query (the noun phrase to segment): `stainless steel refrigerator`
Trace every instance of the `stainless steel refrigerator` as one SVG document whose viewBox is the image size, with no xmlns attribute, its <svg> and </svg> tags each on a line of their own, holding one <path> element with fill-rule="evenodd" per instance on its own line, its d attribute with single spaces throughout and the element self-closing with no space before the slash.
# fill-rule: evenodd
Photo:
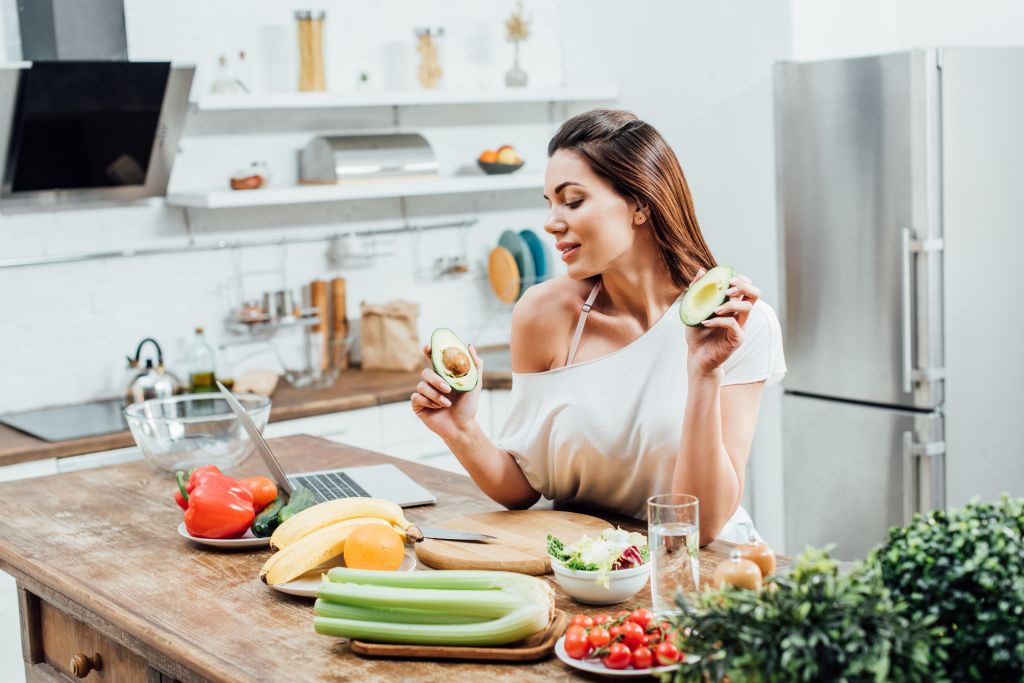
<svg viewBox="0 0 1024 683">
<path fill-rule="evenodd" d="M 1024 48 L 958 48 L 921 50 L 842 60 L 777 64 L 774 73 L 778 215 L 784 293 L 781 311 L 788 368 L 783 403 L 785 550 L 790 553 L 835 542 L 839 559 L 859 559 L 884 538 L 890 526 L 908 523 L 914 512 L 961 505 L 974 496 L 991 501 L 1002 492 L 1024 496 L 1024 216 Z"/>
</svg>

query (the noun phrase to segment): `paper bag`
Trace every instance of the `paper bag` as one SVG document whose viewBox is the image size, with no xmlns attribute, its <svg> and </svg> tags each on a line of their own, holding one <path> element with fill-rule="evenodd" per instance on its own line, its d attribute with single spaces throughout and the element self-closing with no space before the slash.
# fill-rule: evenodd
<svg viewBox="0 0 1024 683">
<path fill-rule="evenodd" d="M 417 324 L 419 304 L 401 301 L 393 301 L 385 304 L 373 304 L 361 303 L 360 352 L 363 370 L 380 370 L 411 371 L 423 367 L 424 361 L 419 345 Z"/>
</svg>

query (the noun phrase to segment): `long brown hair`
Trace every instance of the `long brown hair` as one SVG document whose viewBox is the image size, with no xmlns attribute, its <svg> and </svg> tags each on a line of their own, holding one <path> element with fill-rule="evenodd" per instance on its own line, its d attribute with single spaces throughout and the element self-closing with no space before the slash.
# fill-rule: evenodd
<svg viewBox="0 0 1024 683">
<path fill-rule="evenodd" d="M 619 195 L 646 208 L 652 232 L 674 284 L 682 290 L 690 283 L 699 268 L 711 269 L 716 264 L 700 230 L 689 188 L 676 155 L 655 128 L 627 110 L 596 109 L 578 115 L 566 121 L 549 142 L 548 157 L 562 149 L 574 152 L 583 158 L 595 173 L 610 182 Z"/>
</svg>

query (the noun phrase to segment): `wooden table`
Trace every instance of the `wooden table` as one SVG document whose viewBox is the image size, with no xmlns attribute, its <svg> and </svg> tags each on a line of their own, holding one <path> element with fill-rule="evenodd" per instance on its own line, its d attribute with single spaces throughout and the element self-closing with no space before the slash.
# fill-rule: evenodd
<svg viewBox="0 0 1024 683">
<path fill-rule="evenodd" d="M 0 485 L 5 514 L 0 517 L 0 566 L 17 579 L 23 631 L 23 650 L 28 681 L 66 681 L 74 656 L 101 654 L 103 673 L 89 673 L 87 680 L 124 681 L 446 681 L 470 679 L 493 681 L 542 681 L 574 679 L 577 675 L 553 657 L 531 664 L 470 663 L 364 659 L 350 653 L 344 642 L 313 633 L 312 601 L 286 596 L 268 589 L 256 576 L 269 551 L 218 551 L 193 545 L 176 533 L 182 511 L 173 503 L 173 481 L 140 462 Z M 412 521 L 427 524 L 460 515 L 498 509 L 467 477 L 308 436 L 296 436 L 270 441 L 273 449 L 289 471 L 392 462 L 436 494 L 440 502 L 406 511 Z M 701 575 L 707 578 L 727 548 L 715 544 L 701 551 Z M 583 609 L 558 589 L 558 607 L 573 612 L 598 612 L 595 608 Z M 260 474 L 259 458 L 250 458 L 240 475 Z M 648 588 L 623 606 L 650 604 Z"/>
</svg>

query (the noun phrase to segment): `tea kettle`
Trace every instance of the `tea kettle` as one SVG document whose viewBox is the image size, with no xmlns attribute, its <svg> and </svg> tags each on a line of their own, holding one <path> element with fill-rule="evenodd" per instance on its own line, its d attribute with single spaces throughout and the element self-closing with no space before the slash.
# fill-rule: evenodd
<svg viewBox="0 0 1024 683">
<path fill-rule="evenodd" d="M 178 394 L 183 390 L 183 386 L 179 379 L 165 369 L 161 349 L 158 343 L 153 338 L 145 338 L 139 343 L 134 358 L 128 356 L 128 370 L 130 378 L 126 387 L 125 398 L 126 405 L 154 398 L 165 398 Z M 144 368 L 139 369 L 143 346 L 149 342 L 156 348 L 157 362 L 155 368 L 151 357 L 146 359 Z"/>
</svg>

